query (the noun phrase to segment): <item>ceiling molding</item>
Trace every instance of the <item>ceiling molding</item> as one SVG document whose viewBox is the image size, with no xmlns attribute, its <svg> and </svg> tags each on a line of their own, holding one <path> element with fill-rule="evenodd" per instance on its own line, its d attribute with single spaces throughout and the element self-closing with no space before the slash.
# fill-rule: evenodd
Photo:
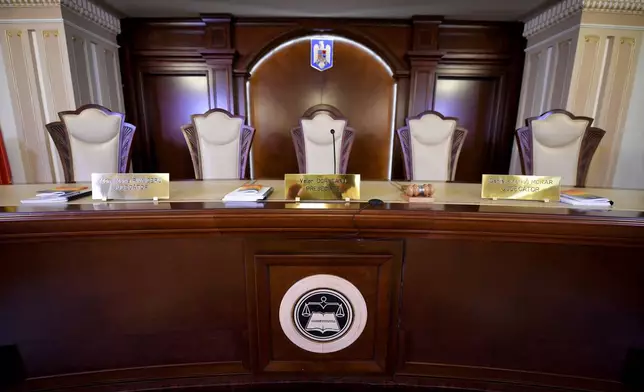
<svg viewBox="0 0 644 392">
<path fill-rule="evenodd" d="M 49 7 L 56 6 L 63 7 L 70 10 L 76 14 L 98 25 L 115 34 L 119 34 L 121 30 L 119 18 L 101 7 L 88 0 L 0 0 L 0 8 L 5 7 Z"/>
<path fill-rule="evenodd" d="M 599 12 L 629 14 L 644 14 L 644 0 L 562 0 L 562 1 L 550 7 L 544 11 L 525 22 L 523 36 L 529 37 L 541 31 L 559 23 L 568 18 L 581 12 Z"/>
</svg>

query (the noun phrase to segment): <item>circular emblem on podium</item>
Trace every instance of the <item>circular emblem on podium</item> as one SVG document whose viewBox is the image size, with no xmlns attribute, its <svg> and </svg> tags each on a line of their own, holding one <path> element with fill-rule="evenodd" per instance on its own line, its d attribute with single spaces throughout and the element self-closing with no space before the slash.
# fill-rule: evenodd
<svg viewBox="0 0 644 392">
<path fill-rule="evenodd" d="M 298 331 L 304 336 L 314 341 L 323 342 L 331 341 L 339 338 L 347 332 L 353 321 L 353 310 L 348 300 L 341 294 L 337 291 L 329 289 L 317 289 L 304 294 L 296 304 L 294 308 L 293 318 Z"/>
<path fill-rule="evenodd" d="M 365 328 L 367 317 L 367 309 L 365 300 L 359 290 L 348 280 L 332 275 L 319 274 L 307 277 L 302 279 L 291 286 L 282 299 L 279 311 L 279 318 L 282 329 L 289 340 L 304 350 L 317 353 L 327 353 L 339 351 L 347 347 L 357 340 Z"/>
</svg>

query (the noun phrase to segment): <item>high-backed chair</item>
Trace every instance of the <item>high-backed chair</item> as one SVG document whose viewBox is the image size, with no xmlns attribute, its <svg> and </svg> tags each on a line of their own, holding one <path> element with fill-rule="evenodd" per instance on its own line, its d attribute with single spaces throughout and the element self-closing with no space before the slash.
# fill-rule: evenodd
<svg viewBox="0 0 644 392">
<path fill-rule="evenodd" d="M 457 118 L 446 117 L 438 112 L 430 110 L 406 119 L 407 126 L 400 128 L 397 132 L 401 145 L 403 155 L 406 179 L 408 181 L 424 180 L 439 181 L 454 181 L 458 161 L 463 144 L 467 135 L 467 130 L 459 127 Z"/>
<path fill-rule="evenodd" d="M 590 164 L 598 146 L 605 133 L 602 129 L 591 127 L 593 119 L 588 117 L 580 117 L 564 110 L 551 110 L 539 116 L 526 119 L 526 126 L 515 131 L 523 175 L 561 176 L 561 185 L 585 186 L 587 176 Z"/>
<path fill-rule="evenodd" d="M 122 173 L 127 171 L 132 140 L 136 129 L 133 125 L 124 122 L 124 114 L 112 111 L 102 106 L 94 104 L 89 104 L 81 107 L 74 111 L 65 111 L 58 114 L 61 121 L 47 124 L 46 128 L 51 136 L 59 154 L 61 161 L 66 183 L 91 181 L 91 173 Z"/>
<path fill-rule="evenodd" d="M 244 125 L 244 116 L 235 116 L 223 109 L 211 109 L 205 113 L 192 115 L 192 123 L 181 127 L 191 155 L 196 179 L 243 179 L 245 175 L 247 162 L 255 131 L 252 127 Z"/>
<path fill-rule="evenodd" d="M 334 168 L 337 174 L 346 174 L 349 159 L 356 131 L 347 126 L 347 121 L 335 107 L 328 105 L 317 105 L 308 109 L 300 120 L 300 126 L 291 130 L 292 138 L 296 152 L 299 172 L 313 174 L 334 174 Z M 336 161 L 333 160 L 333 137 L 330 130 L 335 130 Z"/>
</svg>

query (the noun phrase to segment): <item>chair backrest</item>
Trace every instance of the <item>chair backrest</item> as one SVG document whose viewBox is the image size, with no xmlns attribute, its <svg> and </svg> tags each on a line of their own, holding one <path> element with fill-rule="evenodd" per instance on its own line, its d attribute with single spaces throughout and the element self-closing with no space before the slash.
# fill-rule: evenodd
<svg viewBox="0 0 644 392">
<path fill-rule="evenodd" d="M 122 173 L 127 171 L 130 149 L 136 127 L 124 122 L 124 114 L 112 111 L 100 105 L 90 104 L 81 107 L 74 111 L 66 111 L 58 113 L 61 121 L 47 124 L 46 127 L 54 142 L 60 157 L 66 182 L 82 182 L 91 181 L 91 173 Z"/>
<path fill-rule="evenodd" d="M 405 167 L 406 180 L 410 181 L 415 180 L 446 181 L 454 180 L 459 157 L 467 133 L 465 129 L 458 127 L 458 119 L 444 116 L 440 112 L 426 111 L 417 116 L 406 119 L 406 126 L 397 130 L 398 135 L 401 145 Z"/>
<path fill-rule="evenodd" d="M 526 119 L 526 126 L 515 131 L 523 175 L 561 176 L 561 185 L 585 186 L 589 167 L 596 150 L 606 131 L 591 126 L 593 118 L 576 116 L 566 110 L 551 110 L 539 116 Z"/>
<path fill-rule="evenodd" d="M 181 127 L 191 155 L 196 179 L 241 179 L 245 177 L 247 161 L 255 131 L 252 127 L 244 125 L 244 116 L 235 116 L 223 109 L 212 109 L 203 114 L 192 115 L 192 124 Z"/>
<path fill-rule="evenodd" d="M 335 107 L 328 105 L 317 105 L 308 109 L 300 120 L 300 127 L 292 129 L 291 133 L 296 152 L 298 163 L 298 169 L 300 173 L 319 174 L 334 174 L 333 147 L 333 137 L 329 131 L 335 130 L 335 142 L 336 154 L 335 169 L 338 174 L 345 174 L 346 172 L 355 134 L 354 130 L 347 126 L 347 121 Z"/>
</svg>

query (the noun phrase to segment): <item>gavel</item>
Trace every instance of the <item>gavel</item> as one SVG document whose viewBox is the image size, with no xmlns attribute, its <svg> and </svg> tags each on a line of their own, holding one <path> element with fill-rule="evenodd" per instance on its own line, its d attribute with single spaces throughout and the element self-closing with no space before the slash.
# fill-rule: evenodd
<svg viewBox="0 0 644 392">
<path fill-rule="evenodd" d="M 433 186 L 430 184 L 423 184 L 419 185 L 414 184 L 407 186 L 405 194 L 410 197 L 432 197 L 435 191 Z"/>
</svg>

